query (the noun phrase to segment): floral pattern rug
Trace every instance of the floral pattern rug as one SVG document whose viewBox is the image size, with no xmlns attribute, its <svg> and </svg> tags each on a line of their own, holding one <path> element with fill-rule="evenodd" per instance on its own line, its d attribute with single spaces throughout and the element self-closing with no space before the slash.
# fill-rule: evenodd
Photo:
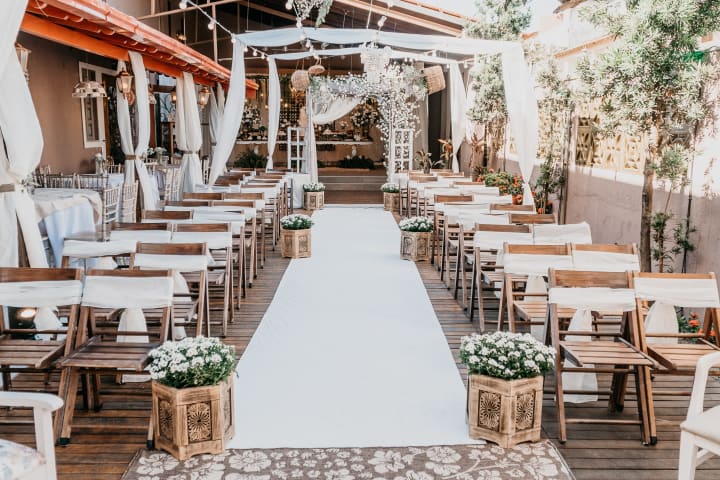
<svg viewBox="0 0 720 480">
<path fill-rule="evenodd" d="M 443 479 L 462 480 L 502 480 L 506 479 L 575 480 L 564 460 L 550 441 L 542 441 L 537 443 L 526 443 L 507 450 L 492 444 L 465 446 L 406 447 L 391 448 L 230 450 L 218 455 L 200 455 L 181 462 L 165 452 L 142 450 L 134 457 L 122 480 L 282 480 L 301 479 L 334 480 L 439 480 Z"/>
</svg>

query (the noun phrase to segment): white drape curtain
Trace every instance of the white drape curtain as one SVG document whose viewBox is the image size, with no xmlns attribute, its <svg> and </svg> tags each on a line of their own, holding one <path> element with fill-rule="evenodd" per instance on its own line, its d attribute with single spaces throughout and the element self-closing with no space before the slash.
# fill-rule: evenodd
<svg viewBox="0 0 720 480">
<path fill-rule="evenodd" d="M 177 98 L 176 109 L 176 126 L 177 146 L 183 153 L 181 169 L 183 192 L 187 193 L 195 190 L 196 186 L 203 183 L 202 169 L 198 153 L 202 144 L 202 133 L 195 85 L 192 75 L 187 72 L 183 72 L 183 77 L 176 77 L 176 94 Z"/>
<path fill-rule="evenodd" d="M 450 109 L 452 129 L 453 155 L 452 169 L 455 173 L 459 172 L 459 162 L 458 160 L 459 152 L 466 134 L 466 125 L 467 117 L 466 113 L 468 108 L 466 91 L 464 81 L 458 63 L 449 64 L 450 72 Z"/>
<path fill-rule="evenodd" d="M 0 136 L 5 148 L 0 147 L 0 229 L 0 266 L 17 266 L 19 261 L 18 248 L 18 222 L 22 232 L 29 262 L 32 267 L 48 267 L 38 225 L 38 220 L 32 200 L 21 184 L 34 170 L 39 164 L 43 147 L 43 139 L 41 130 L 27 83 L 16 54 L 14 44 L 24 13 L 27 1 L 23 0 L 11 0 L 3 5 L 3 14 L 0 18 Z"/>
<path fill-rule="evenodd" d="M 499 41 L 459 38 L 437 35 L 409 34 L 360 29 L 342 29 L 286 28 L 237 35 L 233 66 L 243 58 L 242 51 L 238 52 L 238 46 L 275 47 L 301 42 L 303 33 L 311 40 L 333 44 L 360 44 L 373 41 L 381 45 L 424 52 L 433 51 L 455 55 L 501 54 L 506 98 L 509 114 L 509 124 L 517 145 L 520 167 L 524 177 L 529 181 L 536 158 L 538 121 L 537 104 L 533 89 L 533 84 L 520 42 Z M 457 65 L 456 61 L 433 56 L 403 52 L 393 52 L 393 58 L 408 58 L 429 63 Z M 323 56 L 332 56 L 358 53 L 358 48 L 323 50 L 313 52 Z M 297 54 L 284 54 L 273 56 L 277 59 L 300 59 L 314 53 L 302 52 Z M 451 84 L 457 82 L 451 68 Z M 529 203 L 533 200 L 527 191 L 525 197 Z M 243 77 L 234 81 L 244 83 L 244 71 Z M 459 133 L 453 133 L 454 138 L 461 138 Z M 458 115 L 457 126 L 462 121 Z M 269 130 L 278 128 L 271 124 Z M 459 148 L 461 141 L 454 144 Z"/>
<path fill-rule="evenodd" d="M 277 140 L 281 99 L 280 84 L 275 58 L 270 57 L 268 60 L 269 78 L 268 83 L 268 123 L 269 127 L 268 132 L 268 157 L 267 170 L 272 169 L 274 165 L 273 156 Z"/>
<path fill-rule="evenodd" d="M 209 129 L 209 133 L 212 144 L 216 144 L 217 134 L 220 124 L 220 114 L 216 97 L 213 91 L 211 90 L 209 101 L 208 109 Z"/>
<path fill-rule="evenodd" d="M 132 131 L 129 105 L 125 96 L 116 88 L 117 115 L 122 151 L 126 155 L 125 170 L 125 183 L 134 183 L 136 171 L 142 194 L 142 201 L 145 209 L 157 209 L 159 202 L 159 193 L 156 187 L 151 181 L 146 167 L 142 159 L 148 150 L 150 135 L 150 117 L 148 84 L 142 56 L 138 52 L 130 51 L 129 54 L 134 76 L 136 97 L 137 119 L 137 146 L 133 147 L 132 138 Z M 118 61 L 118 72 L 125 68 L 125 62 Z"/>
<path fill-rule="evenodd" d="M 305 138 L 306 146 L 305 145 L 306 150 L 307 172 L 310 177 L 310 181 L 314 183 L 318 182 L 318 176 L 317 153 L 315 134 L 313 119 L 313 111 L 314 109 L 312 95 L 306 95 L 306 108 L 308 120 L 308 125 Z"/>
<path fill-rule="evenodd" d="M 233 150 L 240 125 L 242 121 L 246 91 L 244 52 L 245 45 L 240 41 L 236 41 L 233 48 L 233 59 L 229 91 L 224 107 L 223 119 L 221 125 L 213 152 L 209 179 L 208 184 L 213 185 L 219 176 L 224 172 L 226 164 Z"/>
<path fill-rule="evenodd" d="M 421 149 L 427 151 L 429 146 L 429 138 L 428 134 L 429 120 L 429 105 L 428 96 L 426 96 L 424 100 L 418 104 L 418 127 L 416 131 L 414 144 L 415 144 L 416 149 Z"/>
</svg>

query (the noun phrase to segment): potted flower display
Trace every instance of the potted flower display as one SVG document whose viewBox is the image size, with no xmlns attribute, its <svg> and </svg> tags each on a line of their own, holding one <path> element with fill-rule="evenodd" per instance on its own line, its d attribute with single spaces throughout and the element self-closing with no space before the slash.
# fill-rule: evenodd
<svg viewBox="0 0 720 480">
<path fill-rule="evenodd" d="M 233 394 L 231 374 L 235 368 L 237 361 L 234 347 L 223 344 L 216 338 L 188 337 L 179 341 L 167 341 L 151 352 L 148 370 L 152 379 L 152 416 L 155 446 L 165 450 L 181 461 L 197 454 L 217 454 L 223 452 L 226 444 L 234 436 L 233 417 Z"/>
<path fill-rule="evenodd" d="M 281 255 L 286 258 L 305 258 L 311 256 L 311 229 L 313 222 L 309 216 L 301 214 L 291 214 L 280 219 L 281 229 L 280 239 L 281 247 Z"/>
<path fill-rule="evenodd" d="M 433 231 L 433 221 L 429 217 L 420 216 L 413 217 L 400 221 L 399 226 L 401 233 L 401 258 L 406 260 L 417 261 L 429 261 L 431 256 L 430 239 L 431 232 Z"/>
<path fill-rule="evenodd" d="M 529 334 L 497 332 L 491 334 L 466 336 L 461 339 L 460 359 L 468 367 L 468 419 L 470 438 L 493 441 L 504 448 L 510 448 L 521 442 L 540 440 L 543 391 L 543 375 L 554 367 L 555 351 L 539 342 Z"/>
<path fill-rule="evenodd" d="M 309 183 L 303 185 L 304 195 L 304 208 L 307 210 L 316 210 L 324 208 L 324 197 L 325 185 L 322 183 Z"/>
<path fill-rule="evenodd" d="M 523 185 L 524 183 L 522 177 L 518 175 L 513 175 L 510 180 L 509 187 L 508 185 L 507 192 L 508 194 L 512 195 L 512 203 L 515 205 L 522 205 L 524 197 L 524 190 Z"/>
<path fill-rule="evenodd" d="M 386 183 L 381 186 L 381 191 L 383 192 L 384 206 L 384 210 L 392 212 L 399 212 L 400 202 L 400 186 L 396 183 Z"/>
</svg>

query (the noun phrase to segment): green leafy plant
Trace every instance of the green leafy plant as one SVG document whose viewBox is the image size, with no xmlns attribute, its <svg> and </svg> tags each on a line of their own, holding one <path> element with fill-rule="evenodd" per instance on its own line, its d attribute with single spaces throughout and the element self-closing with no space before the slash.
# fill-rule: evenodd
<svg viewBox="0 0 720 480">
<path fill-rule="evenodd" d="M 385 193 L 398 193 L 400 192 L 400 188 L 398 184 L 396 183 L 386 183 L 381 186 L 381 191 Z"/>
<path fill-rule="evenodd" d="M 152 379 L 174 388 L 185 388 L 216 385 L 228 377 L 234 371 L 237 361 L 234 347 L 221 343 L 218 338 L 195 337 L 188 337 L 179 341 L 167 341 L 157 348 L 150 352 L 150 363 L 147 368 Z"/>
<path fill-rule="evenodd" d="M 496 332 L 491 334 L 465 336 L 461 338 L 460 354 L 461 362 L 467 366 L 470 374 L 476 374 L 508 380 L 531 378 L 543 375 L 554 368 L 555 350 L 551 347 L 546 346 L 527 333 Z"/>
<path fill-rule="evenodd" d="M 431 169 L 436 168 L 441 168 L 444 166 L 444 162 L 442 160 L 434 161 L 432 159 L 432 153 L 422 149 L 415 152 L 415 161 L 418 168 L 422 169 L 425 173 L 429 173 Z"/>
<path fill-rule="evenodd" d="M 248 150 L 238 156 L 234 163 L 234 166 L 240 168 L 263 168 L 267 166 L 268 157 L 258 153 L 253 150 Z"/>
<path fill-rule="evenodd" d="M 434 227 L 433 221 L 431 218 L 423 216 L 418 216 L 412 217 L 399 221 L 399 226 L 400 230 L 410 232 L 429 232 L 433 231 Z"/>
<path fill-rule="evenodd" d="M 612 9 L 601 3 L 584 10 L 583 16 L 594 25 L 608 32 L 616 39 L 613 46 L 591 58 L 587 56 L 580 60 L 577 69 L 588 98 L 599 99 L 602 113 L 600 131 L 606 133 L 622 131 L 649 139 L 643 174 L 640 250 L 642 271 L 650 271 L 652 266 L 652 246 L 653 202 L 657 164 L 671 145 L 673 131 L 704 121 L 710 114 L 703 87 L 717 72 L 717 66 L 705 61 L 706 55 L 698 53 L 698 38 L 720 29 L 720 3 L 715 0 L 672 1 L 664 0 L 630 0 L 623 9 Z"/>
<path fill-rule="evenodd" d="M 286 230 L 302 230 L 311 228 L 314 223 L 312 219 L 308 216 L 303 214 L 292 214 L 281 218 L 280 221 L 281 227 Z"/>
<path fill-rule="evenodd" d="M 373 170 L 376 168 L 375 163 L 372 159 L 362 156 L 354 155 L 356 156 L 349 156 L 343 159 L 338 162 L 338 166 L 341 168 L 356 169 L 364 169 Z"/>
</svg>

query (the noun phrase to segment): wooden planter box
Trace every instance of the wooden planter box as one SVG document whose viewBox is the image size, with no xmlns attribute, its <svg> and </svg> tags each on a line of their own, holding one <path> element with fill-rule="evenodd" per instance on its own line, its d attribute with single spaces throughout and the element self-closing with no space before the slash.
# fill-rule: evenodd
<svg viewBox="0 0 720 480">
<path fill-rule="evenodd" d="M 419 262 L 420 261 L 429 261 L 431 257 L 431 251 L 430 244 L 431 232 L 413 232 L 401 231 L 401 245 L 400 254 L 402 259 Z"/>
<path fill-rule="evenodd" d="M 218 454 L 224 452 L 225 444 L 234 436 L 232 377 L 216 385 L 212 386 L 178 389 L 164 385 L 156 381 L 152 381 L 152 416 L 155 447 L 166 451 L 181 461 L 198 454 Z"/>
<path fill-rule="evenodd" d="M 543 376 L 510 381 L 479 375 L 469 375 L 468 388 L 468 414 L 469 434 L 471 438 L 489 440 L 505 448 L 511 448 L 520 443 L 530 441 L 539 441 L 541 437 L 541 426 L 543 391 Z"/>
<path fill-rule="evenodd" d="M 395 213 L 399 213 L 400 199 L 400 193 L 389 193 L 383 192 L 384 206 L 384 210 L 389 211 Z"/>
<path fill-rule="evenodd" d="M 304 210 L 316 210 L 324 208 L 324 191 L 319 192 L 304 192 Z"/>
<path fill-rule="evenodd" d="M 295 230 L 287 230 L 281 228 L 280 239 L 282 257 L 287 258 L 306 258 L 311 256 L 311 229 Z"/>
</svg>

